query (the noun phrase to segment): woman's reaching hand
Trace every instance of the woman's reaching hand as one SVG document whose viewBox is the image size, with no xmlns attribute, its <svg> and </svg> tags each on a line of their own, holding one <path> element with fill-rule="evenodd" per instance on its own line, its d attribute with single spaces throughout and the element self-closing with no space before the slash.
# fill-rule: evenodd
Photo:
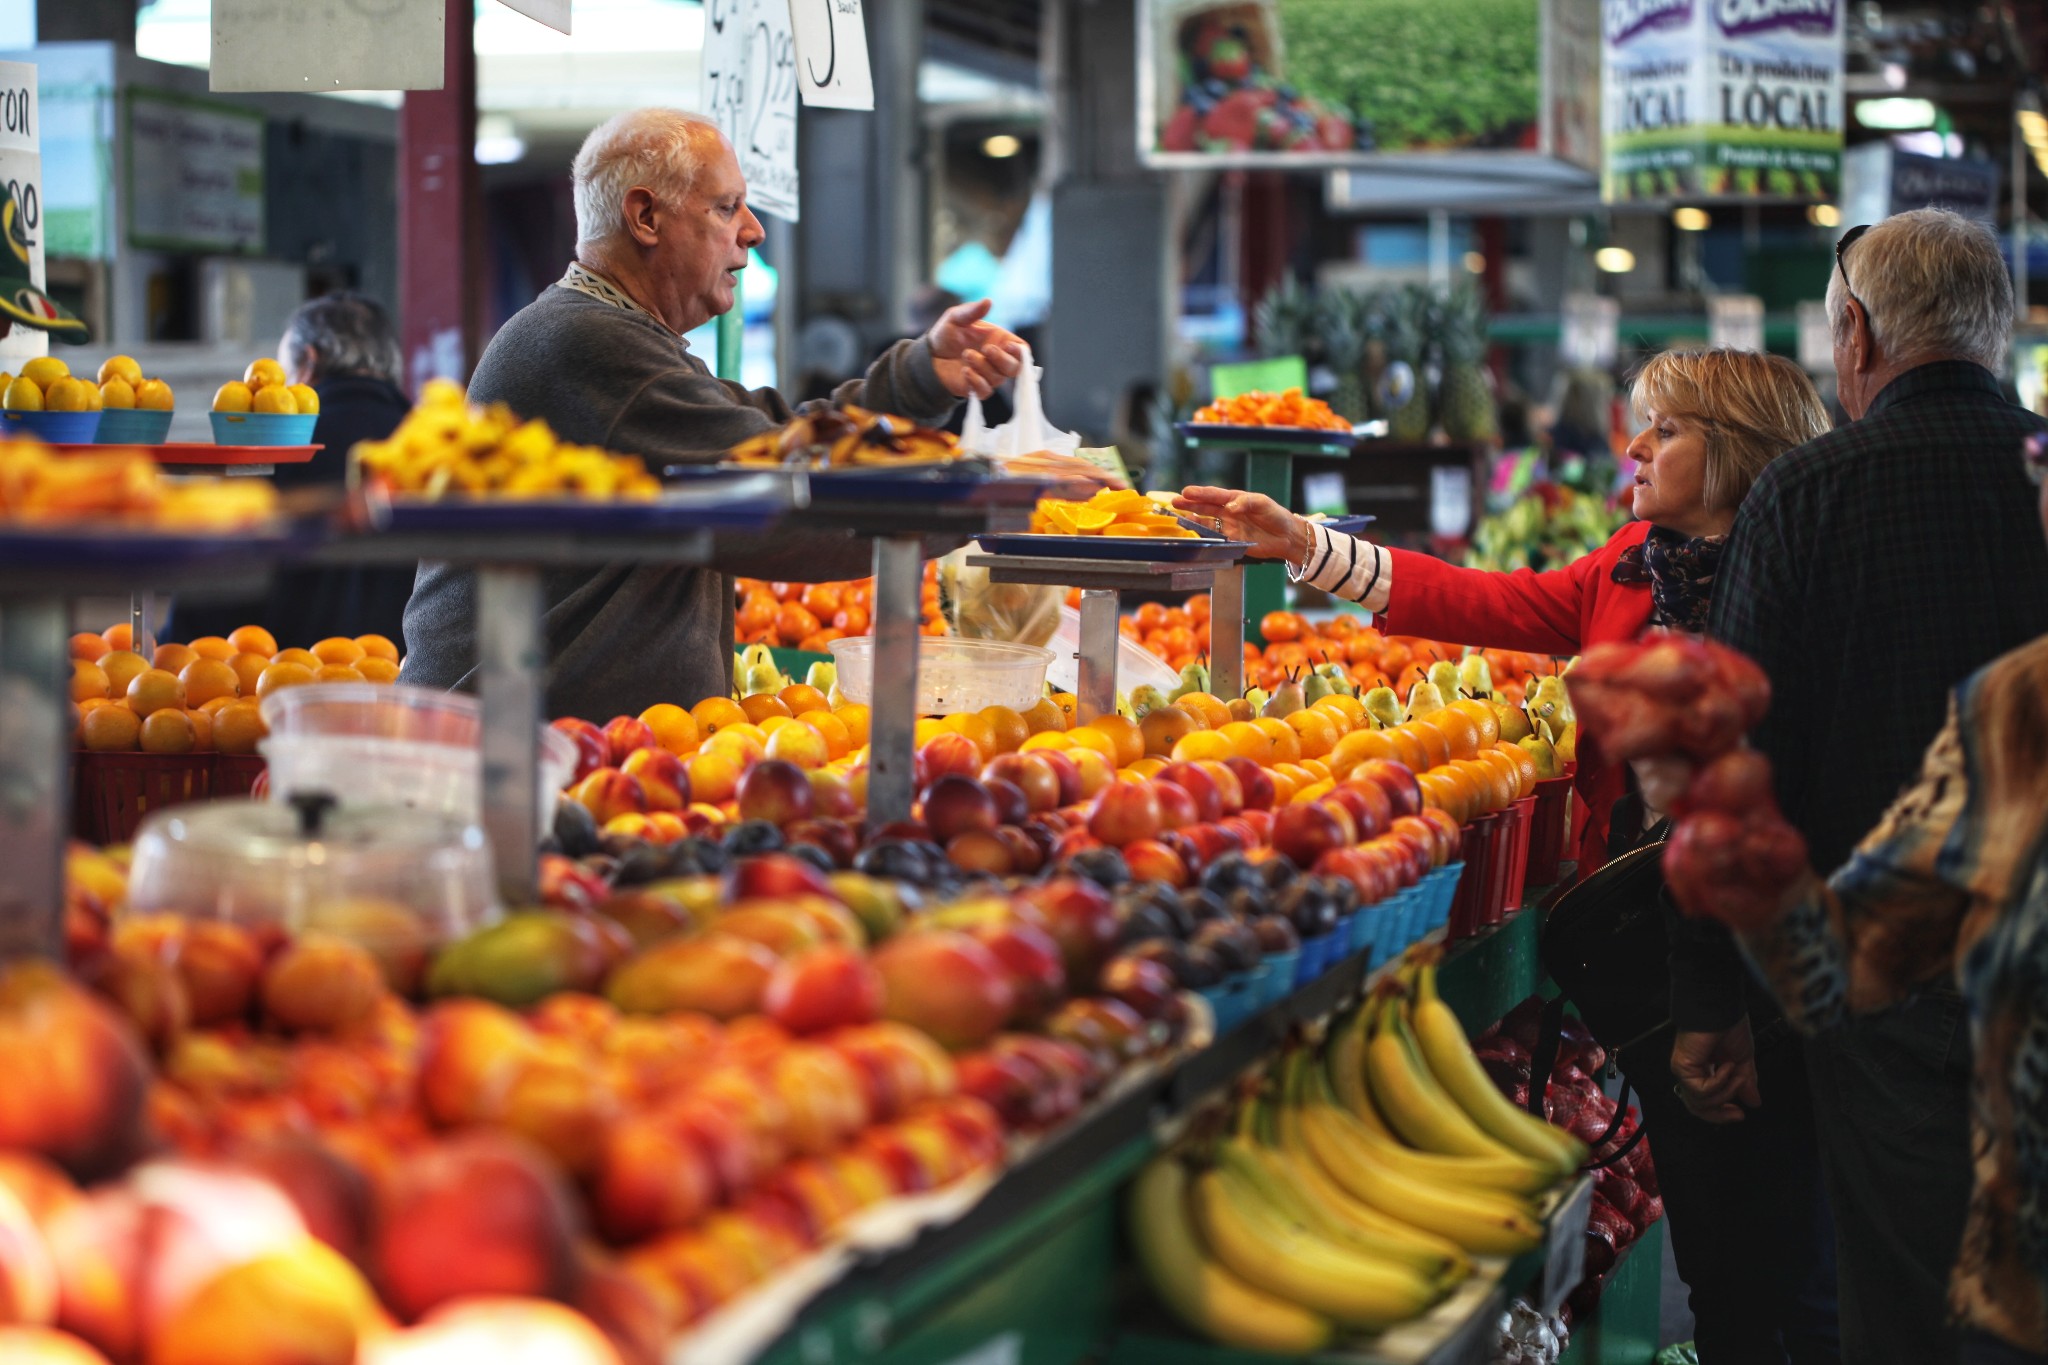
<svg viewBox="0 0 2048 1365">
<path fill-rule="evenodd" d="M 1306 558 L 1312 541 L 1308 523 L 1263 494 L 1205 486 L 1189 486 L 1175 499 L 1174 506 L 1185 514 L 1217 520 L 1226 538 L 1251 544 L 1251 556 L 1300 563 Z"/>
</svg>

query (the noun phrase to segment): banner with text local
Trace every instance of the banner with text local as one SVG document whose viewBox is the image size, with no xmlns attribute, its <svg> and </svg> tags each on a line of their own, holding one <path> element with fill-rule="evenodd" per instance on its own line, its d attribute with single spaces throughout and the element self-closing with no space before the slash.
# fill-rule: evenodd
<svg viewBox="0 0 2048 1365">
<path fill-rule="evenodd" d="M 1603 15 L 1604 160 L 1601 197 L 1607 203 L 1765 199 L 1828 200 L 1838 193 L 1843 142 L 1843 0 L 1604 0 Z"/>
</svg>

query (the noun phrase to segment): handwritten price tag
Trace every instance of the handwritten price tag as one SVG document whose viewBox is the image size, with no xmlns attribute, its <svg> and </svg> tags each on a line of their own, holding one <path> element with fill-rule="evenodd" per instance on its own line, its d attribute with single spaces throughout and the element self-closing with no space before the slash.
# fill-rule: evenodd
<svg viewBox="0 0 2048 1365">
<path fill-rule="evenodd" d="M 811 106 L 866 110 L 874 109 L 873 83 L 861 0 L 791 0 L 801 100 Z"/>
<path fill-rule="evenodd" d="M 705 0 L 702 112 L 717 123 L 736 149 L 747 183 L 749 207 L 794 222 L 799 218 L 799 180 L 796 153 L 797 113 L 797 62 L 788 0 Z"/>
<path fill-rule="evenodd" d="M 1574 1185 L 1546 1227 L 1544 1253 L 1545 1258 L 1536 1305 L 1545 1315 L 1553 1314 L 1584 1277 L 1585 1235 L 1592 1202 L 1592 1181 L 1586 1177 Z"/>
</svg>

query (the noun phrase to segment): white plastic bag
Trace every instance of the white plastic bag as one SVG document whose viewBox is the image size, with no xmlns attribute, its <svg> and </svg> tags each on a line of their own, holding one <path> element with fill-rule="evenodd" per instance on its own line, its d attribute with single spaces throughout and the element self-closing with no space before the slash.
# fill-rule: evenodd
<svg viewBox="0 0 2048 1365">
<path fill-rule="evenodd" d="M 1023 367 L 1014 383 L 1013 420 L 997 428 L 987 428 L 980 399 L 971 395 L 961 437 L 962 448 L 967 454 L 1003 458 L 1045 452 L 1071 457 L 1079 447 L 1079 435 L 1050 427 L 1045 420 L 1040 393 L 1041 368 L 1034 365 L 1028 347 L 1023 354 Z"/>
</svg>

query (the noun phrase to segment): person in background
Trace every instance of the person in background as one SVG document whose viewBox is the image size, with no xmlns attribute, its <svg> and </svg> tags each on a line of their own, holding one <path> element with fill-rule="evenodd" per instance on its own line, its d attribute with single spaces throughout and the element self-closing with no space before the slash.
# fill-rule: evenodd
<svg viewBox="0 0 2048 1365">
<path fill-rule="evenodd" d="M 2048 554 L 2018 451 L 2048 423 L 2002 398 L 1998 384 L 2014 319 L 2014 296 L 1998 240 L 1989 228 L 1942 209 L 1903 213 L 1841 237 L 1826 294 L 1841 404 L 1854 420 L 1773 462 L 1742 505 L 1728 540 L 1708 633 L 1757 660 L 1773 682 L 1771 711 L 1750 739 L 1774 764 L 1778 801 L 1820 868 L 1840 867 L 1917 769 L 1959 679 L 2048 630 Z M 1963 1002 L 1930 941 L 1907 989 L 1887 990 L 1890 1008 L 1826 1020 L 1807 1050 L 1824 1167 L 1838 1224 L 1844 1361 L 1945 1365 L 1958 1359 L 1959 1341 L 1945 1309 L 1945 1286 L 1962 1240 L 1972 1181 L 1970 1050 Z M 1674 946 L 1674 973 L 1685 981 L 1674 1066 L 1695 1113 L 1732 1118 L 1730 1098 L 1755 1080 L 1741 960 L 1724 930 L 1693 920 Z"/>
<path fill-rule="evenodd" d="M 1565 656 L 1602 642 L 1634 640 L 1652 626 L 1698 631 L 1726 584 L 1718 569 L 1727 534 L 1751 485 L 1783 452 L 1825 432 L 1827 417 L 1811 380 L 1788 359 L 1721 349 L 1660 354 L 1634 379 L 1633 404 L 1646 423 L 1625 451 L 1635 465 L 1631 496 L 1635 517 L 1600 549 L 1556 571 L 1484 572 L 1329 531 L 1256 494 L 1206 487 L 1188 487 L 1175 504 L 1187 512 L 1218 517 L 1228 537 L 1253 543 L 1255 555 L 1286 560 L 1290 577 L 1368 607 L 1386 632 Z M 1674 1094 L 1668 1026 L 1617 1049 L 1617 1060 L 1637 1091 L 1662 1188 L 1677 1266 L 1689 1289 L 1702 1365 L 1823 1365 L 1836 1359 L 1830 1228 L 1800 1046 L 1764 992 L 1747 1002 L 1756 1015 L 1763 1079 L 1747 1122 L 1729 1129 L 1691 1115 Z M 1580 876 L 1639 844 L 1663 816 L 1638 798 L 1624 765 L 1596 762 L 1584 749 L 1575 782 L 1582 810 L 1578 852 Z"/>
</svg>

